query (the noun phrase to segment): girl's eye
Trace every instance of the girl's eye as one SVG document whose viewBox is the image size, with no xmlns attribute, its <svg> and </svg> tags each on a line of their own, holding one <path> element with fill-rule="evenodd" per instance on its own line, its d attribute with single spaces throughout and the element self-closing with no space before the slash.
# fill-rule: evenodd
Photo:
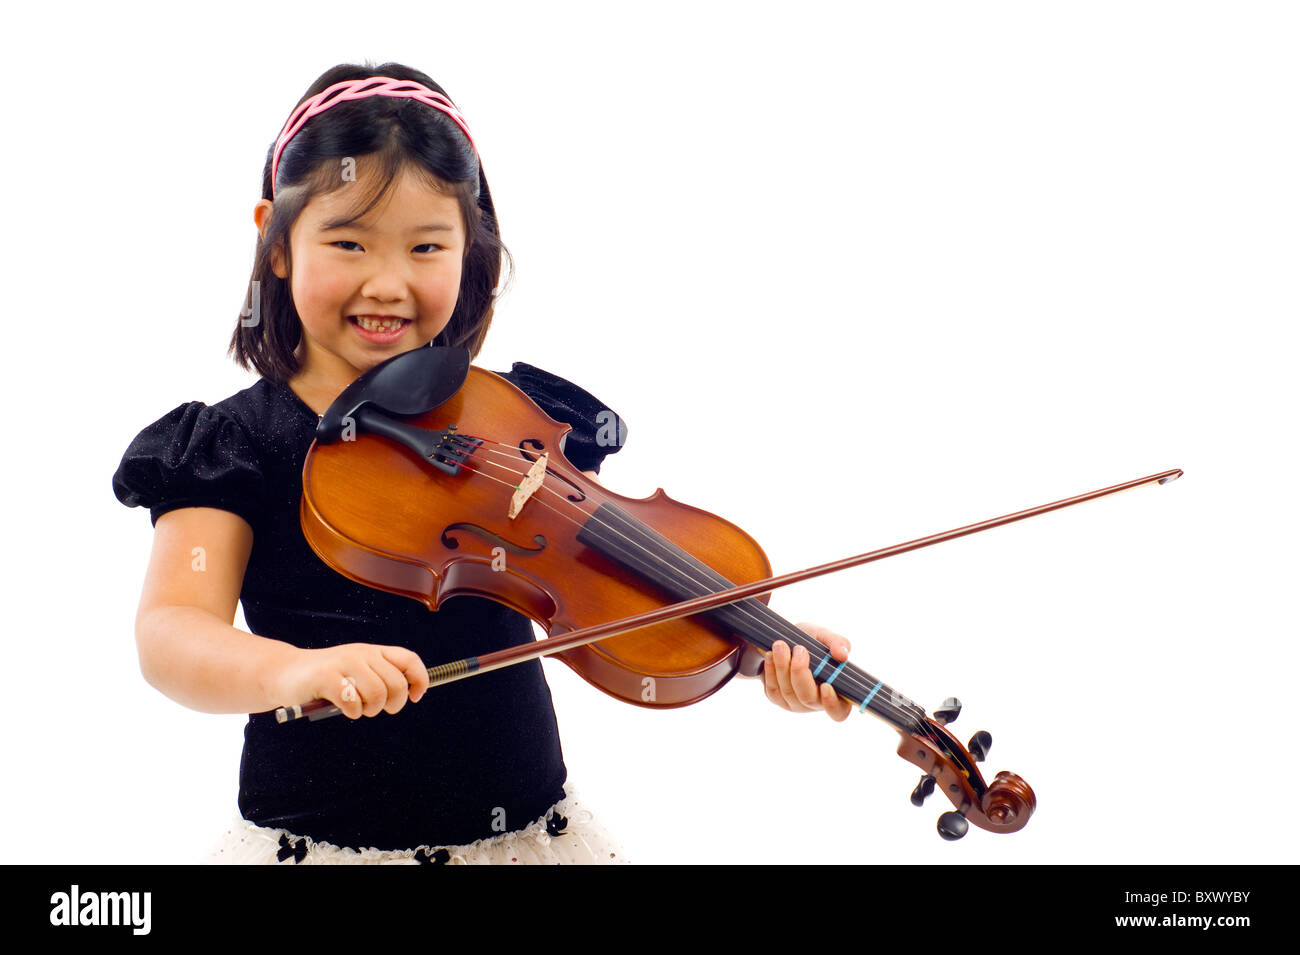
<svg viewBox="0 0 1300 955">
<path fill-rule="evenodd" d="M 356 242 L 348 240 L 339 240 L 332 243 L 334 246 L 342 248 L 347 251 L 361 250 L 361 246 Z M 435 243 L 425 243 L 414 247 L 413 251 L 420 252 L 431 252 L 443 249 L 443 247 Z"/>
</svg>

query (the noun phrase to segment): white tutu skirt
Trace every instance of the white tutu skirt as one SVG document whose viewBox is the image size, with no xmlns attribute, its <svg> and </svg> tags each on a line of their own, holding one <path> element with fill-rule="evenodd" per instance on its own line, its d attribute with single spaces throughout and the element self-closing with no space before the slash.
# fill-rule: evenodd
<svg viewBox="0 0 1300 955">
<path fill-rule="evenodd" d="M 622 849 L 581 802 L 572 788 L 565 786 L 566 795 L 548 813 L 525 828 L 460 846 L 421 846 L 406 850 L 352 849 L 317 841 L 279 829 L 268 829 L 243 819 L 231 826 L 203 860 L 203 864 L 454 864 L 458 865 L 621 864 L 629 862 Z"/>
</svg>

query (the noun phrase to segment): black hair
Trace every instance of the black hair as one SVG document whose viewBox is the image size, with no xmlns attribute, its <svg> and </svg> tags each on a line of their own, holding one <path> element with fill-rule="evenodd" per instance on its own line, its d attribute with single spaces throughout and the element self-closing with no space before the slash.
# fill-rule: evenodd
<svg viewBox="0 0 1300 955">
<path fill-rule="evenodd" d="M 458 199 L 466 238 L 459 297 L 449 323 L 432 344 L 462 346 L 477 356 L 492 320 L 504 260 L 508 283 L 513 261 L 501 240 L 488 184 L 473 144 L 450 116 L 415 100 L 377 95 L 336 105 L 305 123 L 279 156 L 271 217 L 258 241 L 247 296 L 228 351 L 237 363 L 277 383 L 289 380 L 301 367 L 302 325 L 291 294 L 292 268 L 288 237 L 294 224 L 311 199 L 343 186 L 340 163 L 347 157 L 368 162 L 367 191 L 352 221 L 361 218 L 380 201 L 403 170 L 409 169 L 421 175 L 430 187 Z M 425 74 L 399 63 L 377 65 L 340 64 L 321 75 L 299 100 L 299 104 L 337 83 L 379 75 L 418 82 L 446 96 L 446 92 Z M 262 198 L 272 200 L 272 144 L 268 151 L 262 179 Z M 288 271 L 287 278 L 277 277 L 272 266 L 272 251 L 278 248 Z M 257 322 L 248 321 L 255 298 L 261 314 Z"/>
</svg>

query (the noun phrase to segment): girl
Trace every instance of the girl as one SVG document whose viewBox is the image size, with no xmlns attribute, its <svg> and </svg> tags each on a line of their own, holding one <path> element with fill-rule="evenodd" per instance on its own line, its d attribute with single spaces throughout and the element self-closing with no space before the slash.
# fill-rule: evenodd
<svg viewBox="0 0 1300 955">
<path fill-rule="evenodd" d="M 254 219 L 260 234 L 247 302 L 230 344 L 236 361 L 262 375 L 255 385 L 215 405 L 183 404 L 143 431 L 129 447 L 113 480 L 122 504 L 149 507 L 156 536 L 136 625 L 142 671 L 150 683 L 179 702 L 205 712 L 248 712 L 238 803 L 243 819 L 213 852 L 212 861 L 539 862 L 622 862 L 622 852 L 569 792 L 551 697 L 538 662 L 443 686 L 417 707 L 427 688 L 426 660 L 456 659 L 532 640 L 530 621 L 493 601 L 465 596 L 447 600 L 435 614 L 416 601 L 358 585 L 327 568 L 306 545 L 299 522 L 302 466 L 319 416 L 357 375 L 394 355 L 430 344 L 480 349 L 490 325 L 504 257 L 490 192 L 467 124 L 441 88 L 420 72 L 392 63 L 376 67 L 341 65 L 325 73 L 308 90 L 268 153 Z M 581 388 L 528 364 L 516 363 L 506 376 L 553 417 L 573 425 L 564 450 L 567 458 L 594 478 L 604 457 L 619 450 L 596 441 L 601 404 Z M 765 669 L 764 688 L 774 703 L 792 711 L 824 710 L 841 721 L 850 708 L 828 687 L 818 690 L 805 653 L 777 643 Z M 333 701 L 349 719 L 278 725 L 270 710 L 318 698 Z M 820 628 L 804 627 L 845 660 L 848 642 Z M 231 626 L 240 599 L 252 634 Z"/>
</svg>

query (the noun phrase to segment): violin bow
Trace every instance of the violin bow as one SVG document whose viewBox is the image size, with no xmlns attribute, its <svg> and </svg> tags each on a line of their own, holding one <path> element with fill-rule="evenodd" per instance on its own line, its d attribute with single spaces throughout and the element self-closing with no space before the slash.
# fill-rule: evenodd
<svg viewBox="0 0 1300 955">
<path fill-rule="evenodd" d="M 835 561 L 734 587 L 628 617 L 478 656 L 473 656 L 429 668 L 430 688 L 553 654 L 645 627 L 702 612 L 768 593 L 789 585 L 991 529 L 1149 484 L 1166 484 L 1182 476 L 1182 469 L 1173 469 L 1105 488 Z M 305 718 L 313 721 L 337 715 L 342 711 L 328 700 L 318 699 L 305 704 L 278 708 L 275 712 L 279 723 Z"/>
</svg>

